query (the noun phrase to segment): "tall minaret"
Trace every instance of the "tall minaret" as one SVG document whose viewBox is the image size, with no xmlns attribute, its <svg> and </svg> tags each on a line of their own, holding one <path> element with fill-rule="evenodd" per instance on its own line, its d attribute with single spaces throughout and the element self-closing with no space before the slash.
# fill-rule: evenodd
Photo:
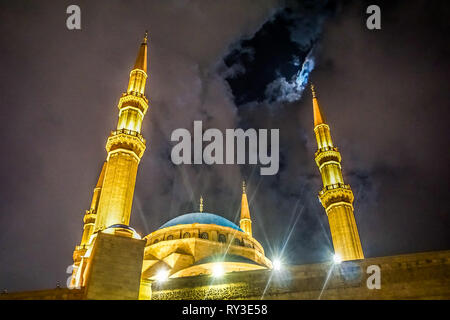
<svg viewBox="0 0 450 320">
<path fill-rule="evenodd" d="M 144 95 L 147 76 L 147 31 L 140 46 L 136 61 L 131 72 L 127 91 L 121 95 L 118 105 L 119 112 L 117 129 L 111 132 L 106 144 L 107 157 L 102 188 L 98 204 L 97 216 L 95 221 L 94 232 L 100 231 L 114 224 L 121 224 L 128 225 L 130 216 L 138 166 L 145 149 L 145 140 L 141 134 L 142 122 L 148 108 L 148 100 Z"/>
<path fill-rule="evenodd" d="M 83 257 L 87 251 L 90 239 L 93 233 L 96 217 L 100 195 L 104 178 L 105 171 L 106 165 L 104 161 L 98 181 L 94 189 L 91 204 L 89 210 L 86 210 L 83 221 L 84 223 L 82 238 L 80 244 L 81 245 L 76 246 L 73 255 L 74 265 L 73 274 L 75 275 Z M 74 286 L 75 279 L 74 277 L 72 284 Z"/>
<path fill-rule="evenodd" d="M 241 210 L 240 223 L 240 228 L 251 237 L 252 237 L 252 230 L 250 214 L 249 208 L 246 191 L 245 181 L 243 181 L 242 190 Z"/>
<path fill-rule="evenodd" d="M 364 259 L 362 248 L 353 212 L 353 204 L 354 197 L 350 186 L 344 182 L 341 170 L 341 156 L 331 139 L 330 129 L 324 118 L 319 106 L 315 91 L 313 86 L 311 86 L 313 99 L 314 129 L 318 146 L 318 150 L 315 154 L 315 160 L 321 174 L 323 183 L 323 188 L 319 193 L 319 198 L 326 211 L 328 217 L 335 254 L 339 256 L 342 261 Z"/>
<path fill-rule="evenodd" d="M 123 93 L 118 103 L 119 115 L 117 129 L 111 132 L 106 144 L 107 158 L 103 165 L 97 184 L 94 190 L 90 208 L 85 212 L 83 233 L 80 245 L 76 246 L 73 255 L 74 262 L 73 275 L 71 282 L 72 287 L 82 285 L 82 274 L 85 267 L 84 259 L 92 246 L 91 239 L 95 233 L 115 224 L 123 224 L 128 225 L 129 221 L 138 165 L 145 149 L 145 140 L 140 133 L 143 119 L 148 109 L 148 101 L 144 94 L 147 75 L 147 32 L 146 32 L 139 51 L 134 67 L 131 72 L 127 91 Z"/>
</svg>

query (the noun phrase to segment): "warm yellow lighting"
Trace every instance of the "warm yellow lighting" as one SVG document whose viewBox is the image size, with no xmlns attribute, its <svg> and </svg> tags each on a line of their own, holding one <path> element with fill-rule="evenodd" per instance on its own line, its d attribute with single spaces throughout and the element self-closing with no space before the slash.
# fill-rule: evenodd
<svg viewBox="0 0 450 320">
<path fill-rule="evenodd" d="M 318 102 L 316 91 L 312 87 L 313 94 L 314 131 L 316 136 L 318 150 L 315 154 L 315 161 L 319 169 L 323 183 L 323 188 L 319 193 L 319 198 L 326 212 L 328 217 L 333 245 L 335 252 L 339 252 L 339 256 L 335 256 L 334 260 L 336 264 L 344 261 L 364 259 L 362 248 L 353 211 L 353 205 L 354 197 L 350 187 L 344 183 L 341 165 L 341 156 L 337 149 L 333 144 L 331 136 L 330 128 L 326 122 Z"/>
<path fill-rule="evenodd" d="M 145 140 L 140 133 L 143 119 L 148 107 L 148 100 L 145 96 L 145 88 L 147 77 L 147 41 L 145 37 L 139 50 L 135 65 L 131 73 L 127 92 L 122 95 L 118 102 L 119 115 L 117 129 L 108 137 L 106 145 L 107 157 L 95 188 L 90 207 L 86 212 L 84 220 L 83 236 L 80 245 L 76 247 L 73 256 L 75 268 L 73 274 L 75 283 L 84 284 L 83 276 L 88 271 L 85 270 L 87 263 L 82 264 L 83 260 L 89 259 L 93 245 L 92 241 L 87 242 L 93 234 L 105 230 L 108 226 L 120 224 L 128 225 L 130 217 L 138 165 L 145 150 Z M 115 234 L 124 232 L 118 230 L 108 230 L 105 232 Z M 140 239 L 139 235 L 133 231 L 133 239 Z"/>
</svg>

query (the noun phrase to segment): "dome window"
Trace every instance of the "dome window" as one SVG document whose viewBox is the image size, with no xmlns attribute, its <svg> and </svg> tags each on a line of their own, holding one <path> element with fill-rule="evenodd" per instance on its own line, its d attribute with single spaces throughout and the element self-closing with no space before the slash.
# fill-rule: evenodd
<svg viewBox="0 0 450 320">
<path fill-rule="evenodd" d="M 222 243 L 226 243 L 226 236 L 223 234 L 219 234 L 218 239 L 218 241 Z"/>
<path fill-rule="evenodd" d="M 204 239 L 208 239 L 209 237 L 208 238 L 208 233 L 207 232 L 203 232 L 202 234 L 201 232 L 200 238 Z"/>
</svg>

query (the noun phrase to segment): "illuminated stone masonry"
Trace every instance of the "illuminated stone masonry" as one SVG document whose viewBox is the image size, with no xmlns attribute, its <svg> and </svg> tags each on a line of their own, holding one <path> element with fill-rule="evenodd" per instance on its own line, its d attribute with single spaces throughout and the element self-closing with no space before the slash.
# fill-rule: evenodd
<svg viewBox="0 0 450 320">
<path fill-rule="evenodd" d="M 286 266 L 280 271 L 265 270 L 238 272 L 230 273 L 219 279 L 214 279 L 207 276 L 202 276 L 171 279 L 164 283 L 152 283 L 152 299 L 184 299 L 188 300 L 205 299 L 267 299 L 450 299 L 450 251 L 438 251 L 367 259 L 336 264 L 329 262 L 317 264 Z M 370 265 L 380 266 L 381 284 L 380 289 L 369 289 L 367 283 L 369 276 L 367 270 Z M 326 282 L 327 274 L 332 269 L 331 277 Z"/>
<path fill-rule="evenodd" d="M 374 299 L 450 299 L 450 251 L 436 251 L 375 258 L 367 258 L 363 260 L 344 262 L 339 265 L 333 265 L 329 262 L 317 264 L 286 266 L 279 272 L 268 270 L 260 270 L 228 273 L 218 280 L 206 275 L 171 279 L 164 283 L 146 282 L 152 288 L 147 288 L 147 298 L 158 300 L 242 299 L 274 299 L 329 299 L 353 299 L 357 300 Z M 0 299 L 84 299 L 83 290 L 71 290 L 59 288 L 58 289 L 1 294 Z M 381 289 L 369 289 L 366 282 L 370 276 L 367 272 L 368 267 L 374 265 L 379 266 L 381 273 Z M 330 278 L 326 281 L 329 268 L 333 268 Z"/>
</svg>

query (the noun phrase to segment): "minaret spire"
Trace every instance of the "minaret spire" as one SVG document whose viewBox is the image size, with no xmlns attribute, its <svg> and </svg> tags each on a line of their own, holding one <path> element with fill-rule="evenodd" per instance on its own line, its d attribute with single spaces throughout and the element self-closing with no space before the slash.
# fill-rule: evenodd
<svg viewBox="0 0 450 320">
<path fill-rule="evenodd" d="M 148 30 L 146 30 L 144 36 L 143 42 L 146 43 L 147 43 L 148 39 Z"/>
<path fill-rule="evenodd" d="M 312 83 L 311 88 L 313 100 L 313 104 L 314 122 L 314 126 L 316 126 L 325 123 L 325 120 L 321 112 L 316 94 L 314 85 Z"/>
<path fill-rule="evenodd" d="M 315 154 L 315 160 L 321 174 L 323 183 L 323 188 L 319 193 L 319 198 L 326 211 L 328 217 L 335 253 L 343 261 L 364 259 L 362 248 L 353 211 L 353 203 L 354 197 L 351 189 L 349 185 L 344 183 L 341 166 L 341 156 L 337 149 L 333 144 L 329 126 L 325 122 L 318 104 L 314 86 L 311 85 L 313 101 L 314 123 L 314 130 L 318 146 L 318 150 Z"/>
<path fill-rule="evenodd" d="M 246 186 L 245 181 L 243 181 L 242 186 L 242 193 L 241 206 L 240 227 L 242 230 L 250 236 L 252 236 L 252 233 L 251 220 L 249 208 L 246 191 Z"/>
<path fill-rule="evenodd" d="M 200 196 L 199 211 L 199 212 L 203 212 L 203 198 L 204 197 Z"/>
<path fill-rule="evenodd" d="M 145 31 L 145 34 L 141 44 L 139 50 L 136 60 L 133 70 L 138 69 L 143 71 L 147 74 L 147 49 L 148 35 L 148 31 Z"/>
</svg>

